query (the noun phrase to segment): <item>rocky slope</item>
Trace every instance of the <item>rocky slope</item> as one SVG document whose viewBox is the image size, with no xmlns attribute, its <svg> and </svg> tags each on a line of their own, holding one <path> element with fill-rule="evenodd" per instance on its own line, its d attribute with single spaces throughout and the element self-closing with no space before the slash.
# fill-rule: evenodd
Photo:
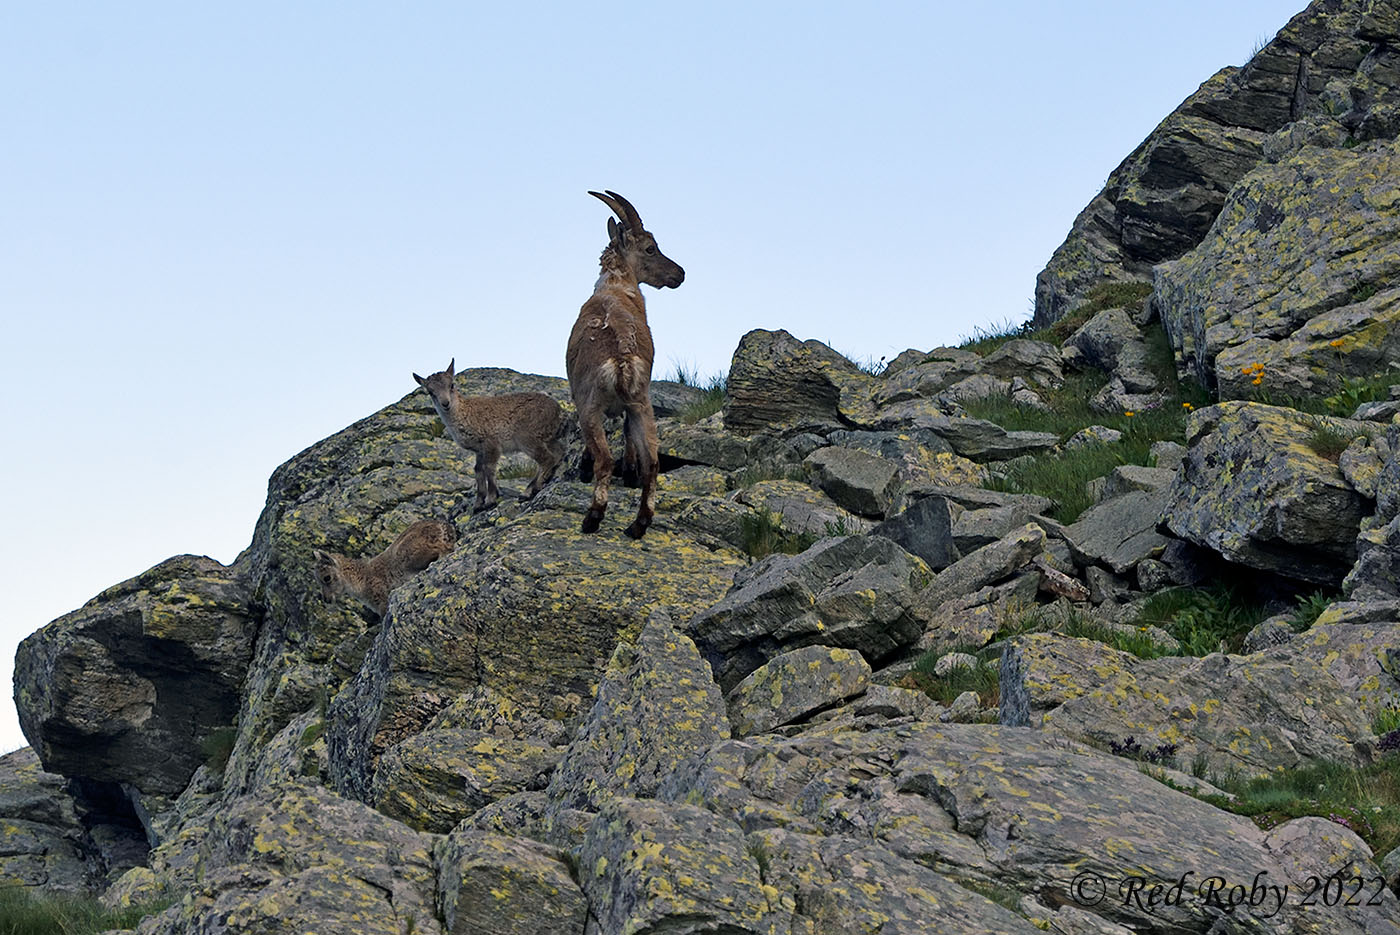
<svg viewBox="0 0 1400 935">
<path fill-rule="evenodd" d="M 535 498 L 471 515 L 472 459 L 445 436 L 421 390 L 305 450 L 275 472 L 249 549 L 230 566 L 181 555 L 114 587 L 27 638 L 16 661 L 15 694 L 31 749 L 0 759 L 0 882 L 153 906 L 139 933 L 487 933 L 1342 932 L 1400 932 L 1400 855 L 1374 851 L 1400 824 L 1400 802 L 1363 810 L 1247 808 L 1251 777 L 1391 776 L 1400 712 L 1400 385 L 1388 316 L 1395 312 L 1390 51 L 1400 17 L 1392 3 L 1328 0 L 1313 4 L 1243 70 L 1215 77 L 1129 159 L 1050 265 L 1065 270 L 1049 307 L 1077 325 L 973 347 L 906 351 L 878 375 L 787 331 L 751 331 L 735 349 L 722 410 L 703 416 L 696 388 L 656 383 L 662 460 L 656 523 L 641 542 L 621 534 L 636 493 L 616 485 L 608 521 L 593 537 L 577 532 L 591 489 L 566 471 Z M 432 515 L 457 524 L 458 547 L 393 592 L 382 621 L 350 600 L 322 600 L 312 550 L 374 554 L 412 521 Z M 561 379 L 477 369 L 457 375 L 463 393 L 538 390 L 568 400 Z M 1150 275 L 1153 288 L 1078 307 L 1095 282 Z M 1370 402 L 1342 393 L 1311 413 L 1343 375 L 1368 379 Z M 1176 382 L 1180 372 L 1220 393 L 1213 405 Z M 1246 356 L 1270 377 L 1235 376 Z M 1078 471 L 1053 490 L 1036 479 Z M 1295 612 L 1310 593 L 1321 616 Z"/>
</svg>

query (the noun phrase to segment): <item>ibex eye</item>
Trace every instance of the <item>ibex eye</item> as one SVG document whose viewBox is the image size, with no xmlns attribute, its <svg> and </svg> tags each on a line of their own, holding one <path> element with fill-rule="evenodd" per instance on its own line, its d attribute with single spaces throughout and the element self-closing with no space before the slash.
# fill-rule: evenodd
<svg viewBox="0 0 1400 935">
<path fill-rule="evenodd" d="M 645 252 L 649 255 L 653 255 L 657 252 L 655 246 L 648 246 Z"/>
</svg>

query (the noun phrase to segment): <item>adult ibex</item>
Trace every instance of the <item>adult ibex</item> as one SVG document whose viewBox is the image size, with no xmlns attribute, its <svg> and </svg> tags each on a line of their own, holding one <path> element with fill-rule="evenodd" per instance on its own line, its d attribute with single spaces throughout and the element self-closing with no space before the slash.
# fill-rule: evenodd
<svg viewBox="0 0 1400 935">
<path fill-rule="evenodd" d="M 684 269 L 661 253 L 652 234 L 645 229 L 635 208 L 623 197 L 611 191 L 603 193 L 589 191 L 611 208 L 617 219 L 608 218 L 609 243 L 600 256 L 601 272 L 591 297 L 583 304 L 569 340 L 565 364 L 585 446 L 583 476 L 586 481 L 591 461 L 594 484 L 593 499 L 581 526 L 582 533 L 596 532 L 604 515 L 614 460 L 608 447 L 604 417 L 623 413 L 625 442 L 624 468 L 637 473 L 642 489 L 638 515 L 625 531 L 630 538 L 641 539 L 652 521 L 659 461 L 655 417 L 649 397 L 654 349 L 639 284 L 676 288 L 684 281 Z"/>
</svg>

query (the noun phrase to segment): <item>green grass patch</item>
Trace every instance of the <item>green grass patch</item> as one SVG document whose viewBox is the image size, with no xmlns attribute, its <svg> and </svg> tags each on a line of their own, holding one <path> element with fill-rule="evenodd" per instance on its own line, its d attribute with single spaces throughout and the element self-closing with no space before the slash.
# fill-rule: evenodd
<svg viewBox="0 0 1400 935">
<path fill-rule="evenodd" d="M 1210 588 L 1175 588 L 1158 592 L 1147 600 L 1136 622 L 1139 626 L 1158 626 L 1180 641 L 1182 655 L 1203 656 L 1217 651 L 1238 652 L 1245 635 L 1266 617 L 1266 608 L 1249 600 L 1234 588 L 1219 586 Z"/>
<path fill-rule="evenodd" d="M 1297 769 L 1279 771 L 1268 776 L 1245 780 L 1235 776 L 1211 776 L 1212 784 L 1236 796 L 1233 801 L 1219 796 L 1197 796 L 1222 809 L 1252 818 L 1265 831 L 1291 818 L 1310 816 L 1326 817 L 1353 830 L 1378 854 L 1384 854 L 1400 844 L 1400 756 L 1392 753 L 1367 766 L 1357 767 L 1328 762 Z"/>
<path fill-rule="evenodd" d="M 688 384 L 700 388 L 703 394 L 694 402 L 682 408 L 676 417 L 683 423 L 693 424 L 718 412 L 723 408 L 727 397 L 727 378 L 725 374 L 715 374 L 705 381 Z"/>
<path fill-rule="evenodd" d="M 764 509 L 740 517 L 740 527 L 744 551 L 754 559 L 759 559 L 774 553 L 798 554 L 815 544 L 819 537 L 812 533 L 791 531 L 784 529 L 778 516 Z"/>
<path fill-rule="evenodd" d="M 1289 622 L 1294 630 L 1301 632 L 1310 628 L 1327 608 L 1338 598 L 1338 594 L 1328 591 L 1320 590 L 1299 598 L 1297 607 Z"/>
<path fill-rule="evenodd" d="M 237 728 L 229 726 L 216 729 L 200 741 L 200 749 L 205 759 L 206 765 L 212 770 L 217 772 L 223 770 L 233 750 L 237 737 Z M 3 930 L 0 930 L 0 935 L 3 935 Z"/>
<path fill-rule="evenodd" d="M 1152 638 L 1149 632 L 1142 626 L 1125 629 L 1103 626 L 1077 611 L 1072 611 L 1060 630 L 1065 636 L 1093 639 L 1117 650 L 1129 653 L 1140 658 L 1149 659 L 1175 654 L 1171 650 Z"/>
<path fill-rule="evenodd" d="M 87 935 L 111 929 L 133 929 L 141 920 L 164 910 L 170 903 L 157 903 L 117 910 L 106 910 L 93 898 L 34 893 L 25 887 L 0 886 L 0 935 Z"/>
<path fill-rule="evenodd" d="M 961 349 L 985 356 L 1010 341 L 1019 338 L 1027 338 L 1035 336 L 1029 320 L 1017 321 L 1006 319 L 986 326 L 974 326 L 972 334 L 963 336 L 957 346 Z"/>
<path fill-rule="evenodd" d="M 1036 330 L 1029 321 L 1014 322 L 1008 319 L 985 327 L 975 327 L 971 335 L 965 336 L 958 347 L 985 356 L 1011 340 L 1021 338 L 1048 342 L 1060 346 L 1079 328 L 1099 312 L 1114 308 L 1136 309 L 1151 295 L 1152 285 L 1146 282 L 1116 282 L 1102 284 L 1089 290 L 1082 303 L 1048 326 Z"/>
<path fill-rule="evenodd" d="M 1313 421 L 1306 443 L 1313 452 L 1325 459 L 1335 463 L 1350 444 L 1354 436 L 1348 432 L 1322 420 Z"/>
<path fill-rule="evenodd" d="M 996 708 L 999 704 L 999 666 L 980 661 L 976 666 L 954 668 L 941 677 L 935 673 L 935 666 L 939 658 L 949 653 L 945 650 L 926 653 L 916 661 L 907 678 L 913 688 L 922 691 L 931 698 L 945 705 L 949 704 L 965 691 L 977 692 L 982 708 Z"/>
</svg>

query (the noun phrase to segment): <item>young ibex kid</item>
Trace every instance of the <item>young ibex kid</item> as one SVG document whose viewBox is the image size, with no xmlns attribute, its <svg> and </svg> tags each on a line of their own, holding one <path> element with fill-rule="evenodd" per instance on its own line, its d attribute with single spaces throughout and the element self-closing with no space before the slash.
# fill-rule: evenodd
<svg viewBox="0 0 1400 935">
<path fill-rule="evenodd" d="M 657 431 L 649 391 L 654 349 L 639 284 L 676 288 L 684 281 L 684 269 L 662 254 L 632 205 L 617 193 L 588 192 L 606 203 L 618 220 L 608 219 L 609 243 L 600 256 L 601 272 L 592 296 L 583 304 L 567 344 L 566 368 L 585 446 L 584 478 L 592 462 L 594 495 L 581 527 L 583 534 L 597 531 L 605 512 L 614 460 L 608 447 L 604 417 L 624 413 L 625 467 L 639 476 L 642 492 L 638 516 L 624 532 L 633 539 L 641 539 L 653 519 L 656 478 L 659 470 Z"/>
<path fill-rule="evenodd" d="M 323 599 L 328 601 L 341 594 L 348 594 L 360 600 L 382 617 L 386 611 L 389 592 L 435 560 L 451 551 L 456 541 L 456 530 L 451 524 L 441 520 L 422 520 L 411 525 L 385 550 L 371 559 L 361 560 L 316 549 L 314 555 L 317 564 L 316 573 L 321 585 Z"/>
<path fill-rule="evenodd" d="M 563 410 L 557 401 L 541 392 L 526 392 L 489 396 L 465 397 L 457 390 L 454 383 L 455 357 L 446 370 L 424 378 L 414 373 L 414 380 L 426 390 L 449 435 L 460 445 L 476 454 L 475 478 L 476 488 L 474 513 L 495 506 L 499 496 L 496 477 L 497 464 L 503 452 L 525 452 L 536 464 L 537 470 L 528 487 L 525 499 L 531 499 L 553 476 L 565 454 L 561 431 L 563 424 Z"/>
</svg>

